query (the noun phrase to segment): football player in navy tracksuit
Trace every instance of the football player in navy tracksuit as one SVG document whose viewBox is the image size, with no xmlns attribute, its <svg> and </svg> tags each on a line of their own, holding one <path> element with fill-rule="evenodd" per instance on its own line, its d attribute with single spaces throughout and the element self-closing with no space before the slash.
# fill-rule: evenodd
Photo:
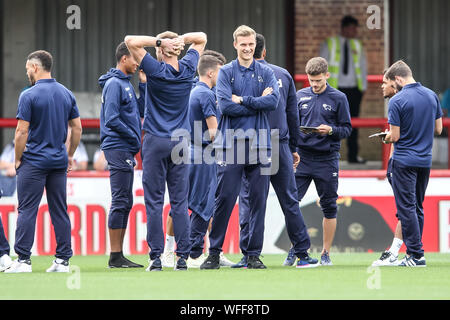
<svg viewBox="0 0 450 320">
<path fill-rule="evenodd" d="M 269 67 L 273 70 L 279 85 L 280 97 L 277 109 L 268 114 L 269 123 L 271 128 L 272 156 L 272 164 L 276 171 L 269 177 L 274 188 L 285 217 L 288 234 L 293 244 L 291 261 L 287 265 L 292 265 L 295 261 L 295 256 L 299 257 L 297 266 L 302 268 L 318 266 L 318 260 L 309 257 L 307 251 L 310 247 L 310 239 L 299 207 L 297 191 L 294 174 L 294 166 L 296 167 L 300 159 L 296 150 L 296 145 L 300 134 L 295 85 L 293 80 L 287 70 L 268 63 L 264 59 L 266 55 L 265 40 L 261 34 L 256 35 L 256 47 L 254 57 L 258 62 Z M 232 267 L 247 267 L 247 245 L 250 233 L 255 231 L 250 229 L 249 214 L 248 182 L 244 174 L 239 199 L 240 247 L 244 256 L 241 261 Z M 275 149 L 275 141 L 278 141 L 279 150 Z M 273 164 L 278 161 L 277 165 Z"/>
<path fill-rule="evenodd" d="M 185 34 L 181 36 L 169 31 L 161 34 L 157 37 L 145 36 L 126 36 L 125 42 L 147 77 L 147 88 L 145 98 L 146 106 L 145 110 L 144 127 L 145 135 L 142 148 L 143 168 L 143 182 L 147 219 L 147 239 L 150 249 L 150 264 L 146 271 L 162 271 L 161 257 L 164 249 L 164 235 L 162 225 L 162 216 L 164 201 L 165 186 L 167 181 L 176 243 L 177 247 L 176 253 L 178 259 L 175 266 L 175 270 L 187 270 L 186 260 L 191 247 L 189 238 L 190 228 L 188 209 L 188 191 L 189 187 L 188 174 L 188 165 L 184 158 L 188 156 L 188 141 L 184 135 L 189 135 L 190 128 L 188 111 L 190 94 L 199 58 L 203 51 L 207 41 L 207 35 L 201 32 Z M 157 47 L 157 60 L 148 54 L 144 47 Z M 182 59 L 178 60 L 179 55 L 185 44 L 192 44 Z"/>
<path fill-rule="evenodd" d="M 216 84 L 218 74 L 220 69 L 223 64 L 219 59 L 211 55 L 207 55 L 203 54 L 199 61 L 198 67 L 199 79 L 195 87 L 191 92 L 189 103 L 189 110 L 191 129 L 191 162 L 189 166 L 189 207 L 192 212 L 190 217 L 191 225 L 190 239 L 192 245 L 188 262 L 188 267 L 193 267 L 198 268 L 205 259 L 203 255 L 204 238 L 214 211 L 215 195 L 217 184 L 217 173 L 214 155 L 214 151 L 211 147 L 217 130 L 217 120 L 218 116 L 215 92 L 212 89 Z"/>
<path fill-rule="evenodd" d="M 22 92 L 19 98 L 17 117 L 18 121 L 15 137 L 15 157 L 17 177 L 18 215 L 14 248 L 19 258 L 5 272 L 10 273 L 33 272 L 30 259 L 35 233 L 35 225 L 39 206 L 45 187 L 50 215 L 54 229 L 56 241 L 56 258 L 47 272 L 69 272 L 69 260 L 72 256 L 71 241 L 71 225 L 67 210 L 66 192 L 67 172 L 72 169 L 73 157 L 80 140 L 82 128 L 78 108 L 73 94 L 51 77 L 52 57 L 50 53 L 41 50 L 31 53 L 28 57 L 26 65 L 27 74 L 32 87 Z M 71 128 L 72 133 L 68 150 L 65 145 L 67 136 L 68 124 Z"/>
<path fill-rule="evenodd" d="M 215 199 L 215 212 L 213 217 L 211 231 L 209 236 L 210 244 L 209 255 L 205 262 L 201 265 L 200 269 L 220 269 L 220 257 L 230 217 L 240 190 L 242 175 L 246 175 L 249 182 L 249 188 L 250 216 L 249 221 L 252 231 L 248 240 L 248 267 L 261 269 L 266 267 L 259 258 L 263 246 L 265 214 L 270 172 L 265 171 L 270 165 L 270 128 L 267 117 L 268 112 L 276 109 L 279 98 L 278 84 L 272 70 L 268 67 L 255 61 L 253 57 L 256 41 L 256 34 L 254 30 L 246 26 L 239 26 L 233 34 L 234 46 L 237 51 L 238 58 L 225 66 L 220 71 L 216 88 L 219 107 L 222 113 L 219 125 L 219 131 L 215 141 L 218 165 L 218 184 Z"/>
<path fill-rule="evenodd" d="M 379 259 L 373 262 L 371 266 L 394 266 L 398 264 L 398 254 L 403 244 L 403 240 L 401 228 L 401 222 L 398 220 L 395 230 L 392 244 L 390 248 L 382 253 Z M 385 75 L 387 68 L 384 72 L 382 87 L 383 97 L 386 99 L 390 99 L 398 92 L 394 82 L 389 80 L 388 80 Z M 395 145 L 391 144 L 389 159 L 386 172 L 386 176 L 392 188 L 392 157 Z M 398 214 L 396 214 L 397 220 L 398 218 Z"/>
<path fill-rule="evenodd" d="M 305 131 L 301 133 L 298 147 L 298 151 L 301 159 L 295 174 L 299 201 L 303 198 L 313 180 L 320 199 L 320 205 L 324 215 L 323 222 L 323 249 L 321 255 L 321 265 L 332 265 L 329 254 L 336 228 L 337 206 L 336 201 L 338 197 L 337 192 L 338 188 L 340 140 L 347 138 L 350 134 L 352 129 L 348 102 L 345 94 L 329 86 L 326 81 L 329 77 L 327 60 L 319 57 L 310 59 L 305 67 L 311 87 L 301 89 L 297 93 L 298 109 L 301 126 L 318 128 L 311 131 Z"/>
<path fill-rule="evenodd" d="M 100 127 L 101 147 L 107 160 L 110 173 L 110 182 L 112 201 L 108 219 L 108 223 L 111 247 L 111 252 L 108 264 L 110 268 L 144 267 L 130 261 L 123 256 L 123 242 L 128 221 L 128 217 L 133 204 L 134 156 L 139 152 L 141 145 L 141 118 L 144 114 L 145 83 L 139 83 L 140 97 L 138 101 L 130 80 L 132 75 L 136 72 L 138 65 L 127 49 L 126 45 L 122 42 L 116 49 L 116 57 L 117 65 L 99 78 L 99 83 L 103 90 L 102 95 L 102 105 L 100 115 Z"/>
<path fill-rule="evenodd" d="M 440 134 L 442 130 L 442 112 L 439 99 L 433 91 L 416 82 L 408 65 L 402 61 L 397 61 L 385 72 L 385 77 L 396 85 L 399 92 L 389 101 L 388 114 L 388 121 L 391 129 L 385 138 L 385 142 L 394 144 L 394 152 L 392 158 L 392 184 L 397 210 L 397 214 L 401 224 L 403 240 L 407 249 L 407 255 L 399 262 L 399 266 L 416 267 L 426 267 L 422 239 L 424 219 L 423 203 L 429 178 L 432 161 L 432 146 L 435 133 Z"/>
</svg>

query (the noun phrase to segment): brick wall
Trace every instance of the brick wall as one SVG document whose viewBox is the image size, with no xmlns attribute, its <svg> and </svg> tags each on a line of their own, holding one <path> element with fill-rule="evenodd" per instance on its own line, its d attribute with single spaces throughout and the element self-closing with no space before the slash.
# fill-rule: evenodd
<svg viewBox="0 0 450 320">
<path fill-rule="evenodd" d="M 349 14 L 358 19 L 359 23 L 358 35 L 364 45 L 368 63 L 368 74 L 381 74 L 385 67 L 384 52 L 384 33 L 383 0 L 296 0 L 295 5 L 295 73 L 304 75 L 305 65 L 309 59 L 319 54 L 319 48 L 321 44 L 327 37 L 338 34 L 340 30 L 340 21 L 343 16 Z M 381 94 L 380 84 L 369 84 L 362 102 L 360 117 L 384 117 L 384 100 Z M 369 160 L 381 160 L 381 146 L 379 142 L 367 139 L 368 135 L 378 130 L 377 129 L 361 129 L 359 134 L 360 156 Z M 370 15 L 366 12 L 369 5 L 378 5 L 381 10 L 381 29 L 375 29 L 371 30 L 367 28 L 366 22 Z M 342 159 L 346 160 L 346 143 L 342 143 L 341 155 Z"/>
</svg>

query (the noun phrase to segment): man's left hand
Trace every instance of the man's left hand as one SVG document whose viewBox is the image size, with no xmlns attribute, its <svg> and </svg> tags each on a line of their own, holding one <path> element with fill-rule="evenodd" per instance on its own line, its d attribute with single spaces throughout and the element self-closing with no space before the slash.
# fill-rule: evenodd
<svg viewBox="0 0 450 320">
<path fill-rule="evenodd" d="M 332 129 L 330 126 L 323 124 L 322 124 L 318 127 L 317 128 L 317 132 L 322 135 L 328 135 L 329 133 Z"/>
</svg>

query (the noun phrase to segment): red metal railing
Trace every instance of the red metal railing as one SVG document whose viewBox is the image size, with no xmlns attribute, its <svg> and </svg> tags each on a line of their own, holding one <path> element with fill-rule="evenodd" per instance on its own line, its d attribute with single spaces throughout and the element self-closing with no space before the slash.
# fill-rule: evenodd
<svg viewBox="0 0 450 320">
<path fill-rule="evenodd" d="M 386 118 L 352 118 L 351 120 L 353 128 L 378 128 L 382 131 L 389 128 Z M 386 170 L 390 151 L 390 145 L 382 145 L 382 168 Z M 82 119 L 82 128 L 99 128 L 100 124 L 99 119 Z M 12 118 L 0 118 L 0 128 L 5 127 L 14 128 L 17 124 L 17 120 Z M 302 87 L 308 87 L 309 85 L 307 74 L 296 74 L 293 81 L 302 83 Z M 370 83 L 382 83 L 383 75 L 368 75 L 366 80 Z M 448 128 L 450 133 L 450 118 L 443 118 L 443 126 Z M 448 140 L 449 145 L 448 152 L 448 159 L 450 159 L 450 134 Z M 450 170 L 450 161 L 448 161 L 448 167 Z M 138 160 L 140 163 L 140 154 Z"/>
<path fill-rule="evenodd" d="M 304 87 L 308 87 L 309 85 L 309 83 L 308 78 L 306 74 L 297 74 L 295 75 L 294 76 L 294 81 L 302 83 L 303 88 Z M 367 81 L 370 83 L 382 83 L 383 79 L 383 75 L 367 75 Z"/>
</svg>

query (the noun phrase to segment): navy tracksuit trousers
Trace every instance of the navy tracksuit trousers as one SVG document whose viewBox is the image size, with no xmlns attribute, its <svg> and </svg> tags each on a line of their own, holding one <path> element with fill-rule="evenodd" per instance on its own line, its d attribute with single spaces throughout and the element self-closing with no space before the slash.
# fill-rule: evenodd
<svg viewBox="0 0 450 320">
<path fill-rule="evenodd" d="M 293 168 L 293 157 L 288 144 L 281 141 L 279 151 L 279 168 L 277 172 L 270 176 L 270 181 L 275 191 L 284 215 L 288 234 L 290 239 L 293 244 L 295 254 L 298 256 L 303 256 L 307 255 L 307 251 L 310 247 L 310 240 L 298 202 L 297 188 Z M 246 175 L 243 175 L 241 190 L 239 197 L 239 212 L 240 234 L 240 247 L 243 255 L 247 256 L 248 241 L 252 232 L 260 233 L 264 230 L 251 230 L 249 222 L 250 202 L 248 191 L 249 186 Z"/>
<path fill-rule="evenodd" d="M 430 168 L 412 167 L 408 167 L 401 164 L 398 161 L 392 160 L 392 184 L 397 210 L 398 219 L 401 221 L 403 240 L 407 248 L 407 254 L 412 255 L 417 258 L 421 258 L 424 254 L 422 239 L 424 220 L 423 203 L 430 173 Z"/>
<path fill-rule="evenodd" d="M 295 176 L 298 192 L 298 198 L 300 202 L 306 193 L 311 182 L 314 181 L 318 195 L 320 199 L 320 205 L 325 218 L 330 219 L 336 218 L 337 214 L 337 206 L 336 201 L 338 197 L 337 191 L 338 189 L 339 161 L 338 159 L 323 160 L 319 161 L 313 159 L 309 159 L 302 157 L 297 169 Z"/>
<path fill-rule="evenodd" d="M 134 169 L 135 164 L 134 155 L 130 152 L 115 150 L 104 150 L 105 157 L 108 163 L 108 167 L 110 172 L 110 184 L 112 199 L 108 220 L 108 227 L 111 229 L 126 229 L 130 211 L 133 205 L 133 191 Z"/>
<path fill-rule="evenodd" d="M 177 256 L 187 259 L 190 251 L 190 225 L 188 209 L 188 192 L 189 188 L 188 173 L 188 164 L 184 163 L 177 164 L 172 157 L 172 151 L 176 145 L 183 144 L 183 150 L 189 150 L 187 144 L 187 140 L 177 141 L 171 141 L 171 138 L 158 137 L 147 133 L 144 137 L 142 150 L 143 166 L 143 182 L 144 194 L 147 218 L 147 241 L 150 248 L 150 259 L 153 260 L 161 255 L 164 250 L 164 236 L 162 218 L 166 181 L 169 194 L 171 209 L 171 216 L 173 220 L 174 234 L 177 247 L 176 252 Z"/>
<path fill-rule="evenodd" d="M 203 253 L 204 243 L 204 238 L 206 234 L 209 225 L 210 219 L 206 220 L 196 212 L 192 211 L 190 218 L 191 227 L 190 236 L 191 245 L 192 245 L 190 252 L 190 256 L 195 259 L 199 257 Z"/>
<path fill-rule="evenodd" d="M 67 260 L 72 256 L 71 241 L 71 225 L 67 210 L 66 193 L 67 173 L 66 168 L 60 169 L 42 169 L 35 167 L 24 159 L 17 171 L 18 215 L 14 249 L 20 260 L 30 259 L 34 239 L 36 219 L 39 206 L 45 187 L 50 216 L 54 229 L 57 244 L 56 251 L 56 258 Z"/>
<path fill-rule="evenodd" d="M 212 228 L 209 236 L 210 242 L 209 254 L 220 254 L 224 241 L 230 216 L 234 207 L 241 188 L 242 177 L 245 173 L 249 185 L 248 190 L 250 210 L 249 213 L 249 229 L 255 232 L 249 232 L 247 248 L 247 254 L 250 256 L 259 256 L 262 250 L 264 237 L 264 228 L 266 205 L 269 186 L 270 175 L 265 175 L 261 174 L 261 169 L 266 169 L 270 165 L 260 163 L 256 164 L 227 164 L 223 163 L 218 165 L 217 169 L 218 175 L 218 183 L 215 201 L 215 209 L 212 224 Z"/>
</svg>

